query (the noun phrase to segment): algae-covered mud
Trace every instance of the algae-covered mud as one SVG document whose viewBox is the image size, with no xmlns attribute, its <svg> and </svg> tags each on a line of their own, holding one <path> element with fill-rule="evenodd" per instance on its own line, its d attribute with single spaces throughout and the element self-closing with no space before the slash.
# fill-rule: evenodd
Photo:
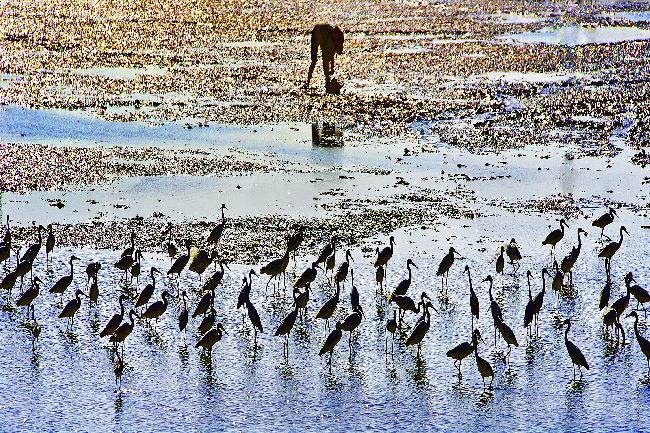
<svg viewBox="0 0 650 433">
<path fill-rule="evenodd" d="M 650 408 L 648 304 L 650 236 L 649 103 L 650 3 L 603 1 L 566 2 L 510 1 L 247 2 L 239 1 L 34 1 L 0 4 L 0 346 L 0 431 L 647 431 Z M 319 21 L 339 25 L 345 33 L 344 51 L 336 57 L 335 77 L 343 84 L 340 95 L 326 94 L 320 63 L 307 90 L 304 86 L 310 61 L 310 31 Z M 465 353 L 458 371 L 452 349 L 463 342 Z M 545 293 L 537 311 L 528 306 L 540 292 Z M 471 290 L 479 304 L 478 316 L 472 314 Z"/>
</svg>

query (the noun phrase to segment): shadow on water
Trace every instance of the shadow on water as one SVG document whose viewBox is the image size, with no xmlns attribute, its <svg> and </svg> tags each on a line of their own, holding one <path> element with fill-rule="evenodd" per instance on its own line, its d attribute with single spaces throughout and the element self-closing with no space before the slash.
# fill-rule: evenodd
<svg viewBox="0 0 650 433">
<path fill-rule="evenodd" d="M 343 131 L 333 124 L 326 122 L 322 123 L 312 123 L 312 145 L 316 147 L 344 147 L 344 140 Z"/>
</svg>

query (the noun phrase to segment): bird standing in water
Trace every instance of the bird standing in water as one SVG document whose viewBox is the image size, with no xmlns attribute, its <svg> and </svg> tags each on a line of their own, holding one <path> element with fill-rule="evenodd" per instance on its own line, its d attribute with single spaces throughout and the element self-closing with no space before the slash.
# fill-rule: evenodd
<svg viewBox="0 0 650 433">
<path fill-rule="evenodd" d="M 600 237 L 602 238 L 604 234 L 605 227 L 613 222 L 615 217 L 617 216 L 616 212 L 613 208 L 609 208 L 609 211 L 598 218 L 592 222 L 592 226 L 599 228 L 601 228 L 601 233 Z"/>
<path fill-rule="evenodd" d="M 579 348 L 572 342 L 568 338 L 568 333 L 571 327 L 571 323 L 570 319 L 566 319 L 562 324 L 567 325 L 565 332 L 565 345 L 568 353 L 571 359 L 573 367 L 573 378 L 575 381 L 575 366 L 577 366 L 582 376 L 581 366 L 588 370 L 589 370 L 589 366 L 586 359 Z"/>
<path fill-rule="evenodd" d="M 560 228 L 554 230 L 548 234 L 544 241 L 542 241 L 542 245 L 551 245 L 551 259 L 553 258 L 555 250 L 556 245 L 563 239 L 564 235 L 564 231 L 565 227 L 569 228 L 564 219 L 560 219 Z"/>
<path fill-rule="evenodd" d="M 453 247 L 450 247 L 448 253 L 444 256 L 439 265 L 436 275 L 441 278 L 441 293 L 444 293 L 445 296 L 447 296 L 448 283 L 448 275 L 449 271 L 455 260 L 457 254 L 462 260 L 462 258 Z"/>
</svg>

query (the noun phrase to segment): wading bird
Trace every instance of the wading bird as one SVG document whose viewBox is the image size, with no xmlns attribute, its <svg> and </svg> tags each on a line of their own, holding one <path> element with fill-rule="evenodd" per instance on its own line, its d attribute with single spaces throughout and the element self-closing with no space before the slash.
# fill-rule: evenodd
<svg viewBox="0 0 650 433">
<path fill-rule="evenodd" d="M 304 240 L 304 227 L 299 227 L 297 232 L 294 234 L 289 236 L 287 242 L 287 249 L 293 253 L 294 264 L 296 260 L 296 252 Z"/>
<path fill-rule="evenodd" d="M 181 332 L 185 331 L 187 326 L 189 317 L 189 313 L 187 307 L 187 298 L 186 291 L 182 291 L 181 296 L 183 303 L 183 307 L 180 314 L 179 315 L 178 321 L 179 325 L 179 329 Z"/>
<path fill-rule="evenodd" d="M 206 240 L 208 244 L 212 244 L 216 247 L 220 239 L 221 239 L 226 222 L 224 211 L 227 209 L 225 204 L 222 204 L 220 209 L 221 211 L 221 223 L 217 224 L 212 230 L 208 236 Z"/>
<path fill-rule="evenodd" d="M 600 251 L 599 256 L 600 258 L 604 258 L 605 262 L 605 268 L 608 279 L 611 274 L 611 260 L 615 254 L 619 249 L 622 243 L 623 237 L 623 232 L 629 235 L 629 234 L 624 226 L 621 226 L 619 233 L 620 233 L 620 237 L 618 242 L 611 242 L 608 244 Z"/>
<path fill-rule="evenodd" d="M 447 295 L 448 281 L 448 273 L 455 260 L 455 257 L 457 254 L 460 259 L 464 258 L 452 247 L 450 247 L 448 252 L 443 258 L 439 265 L 436 275 L 441 278 L 441 293 Z"/>
<path fill-rule="evenodd" d="M 136 301 L 135 306 L 137 308 L 144 306 L 148 304 L 152 296 L 155 291 L 156 285 L 155 273 L 161 273 L 158 269 L 153 266 L 150 270 L 151 283 L 146 285 L 139 295 Z"/>
<path fill-rule="evenodd" d="M 461 366 L 462 360 L 466 358 L 472 354 L 475 350 L 478 345 L 478 341 L 480 338 L 482 342 L 482 339 L 479 330 L 475 329 L 472 334 L 471 342 L 464 342 L 447 351 L 446 356 L 450 358 L 454 359 L 454 366 L 458 371 L 458 375 L 459 379 L 462 379 L 462 375 Z"/>
<path fill-rule="evenodd" d="M 421 357 L 421 348 L 422 342 L 424 338 L 428 332 L 430 328 L 430 315 L 429 308 L 430 308 L 437 312 L 437 311 L 433 306 L 431 302 L 426 302 L 424 305 L 424 311 L 422 316 L 417 323 L 409 336 L 406 341 L 406 346 L 416 345 L 418 346 L 417 351 L 417 357 Z"/>
<path fill-rule="evenodd" d="M 570 253 L 562 259 L 561 263 L 560 268 L 564 274 L 569 274 L 569 286 L 573 286 L 572 271 L 575 264 L 580 254 L 582 245 L 581 234 L 588 235 L 582 228 L 578 228 L 578 242 L 577 246 L 573 247 Z"/>
<path fill-rule="evenodd" d="M 189 261 L 190 257 L 192 244 L 191 240 L 187 239 L 185 241 L 185 246 L 187 253 L 180 256 L 176 259 L 170 268 L 167 273 L 168 276 L 176 275 L 178 279 L 185 268 Z"/>
<path fill-rule="evenodd" d="M 70 274 L 60 278 L 48 292 L 51 293 L 60 294 L 62 299 L 64 291 L 69 287 L 73 280 L 74 274 L 74 261 L 79 260 L 79 258 L 73 255 L 69 260 L 70 270 Z"/>
<path fill-rule="evenodd" d="M 571 327 L 571 323 L 570 319 L 566 319 L 562 324 L 567 325 L 565 332 L 565 345 L 568 353 L 571 359 L 573 367 L 573 377 L 575 381 L 575 366 L 577 366 L 582 376 L 581 366 L 588 370 L 589 370 L 589 366 L 586 359 L 579 348 L 575 344 L 568 340 L 568 333 Z"/>
<path fill-rule="evenodd" d="M 338 304 L 340 297 L 340 286 L 337 282 L 336 287 L 336 291 L 335 295 L 325 302 L 316 314 L 315 318 L 325 320 L 326 322 L 326 327 L 329 328 L 329 320 L 334 313 Z"/>
<path fill-rule="evenodd" d="M 604 230 L 606 226 L 610 224 L 614 221 L 614 217 L 617 216 L 616 212 L 613 208 L 609 208 L 609 211 L 598 218 L 592 222 L 592 226 L 599 228 L 601 228 L 601 233 L 600 237 L 602 238 L 604 234 Z"/>
<path fill-rule="evenodd" d="M 488 290 L 490 302 L 490 310 L 493 320 L 494 331 L 494 335 L 495 347 L 497 343 L 497 332 L 499 328 L 497 323 L 503 320 L 502 315 L 502 311 L 499 305 L 494 299 L 492 294 L 493 280 L 490 274 L 481 282 L 489 282 L 489 288 Z"/>
<path fill-rule="evenodd" d="M 167 310 L 169 293 L 167 290 L 162 292 L 162 301 L 157 301 L 152 304 L 146 309 L 142 315 L 143 318 L 150 319 L 154 319 L 157 321 L 160 316 Z"/>
<path fill-rule="evenodd" d="M 273 260 L 266 265 L 261 268 L 260 273 L 262 274 L 269 275 L 270 277 L 265 287 L 265 293 L 268 288 L 269 283 L 273 280 L 275 280 L 278 276 L 283 275 L 284 277 L 285 285 L 286 287 L 286 269 L 288 265 L 289 259 L 289 252 L 287 249 L 284 254 L 281 258 Z M 275 288 L 275 281 L 274 286 Z"/>
<path fill-rule="evenodd" d="M 396 315 L 396 310 L 393 310 L 393 314 L 392 319 L 389 319 L 386 324 L 386 332 L 387 330 L 385 345 L 385 350 L 387 354 L 388 338 L 388 333 L 392 334 L 391 335 L 391 354 L 393 350 L 395 334 L 398 328 L 397 320 Z"/>
<path fill-rule="evenodd" d="M 17 299 L 16 304 L 19 307 L 27 307 L 27 316 L 29 316 L 30 307 L 40 292 L 40 286 L 41 280 L 37 275 L 32 281 L 31 287 L 28 289 Z"/>
<path fill-rule="evenodd" d="M 35 318 L 35 308 L 33 304 L 30 306 L 31 312 L 31 316 L 30 333 L 31 331 L 33 337 L 32 342 L 32 348 L 35 349 L 35 345 L 41 333 L 42 329 L 39 323 Z M 28 313 L 29 315 L 29 311 L 28 309 Z"/>
<path fill-rule="evenodd" d="M 644 312 L 644 316 L 646 315 L 645 304 L 646 303 L 650 302 L 650 293 L 645 289 L 640 286 L 637 284 L 629 288 L 630 292 L 635 298 L 637 301 L 637 310 L 640 303 Z M 638 283 L 633 277 L 630 271 L 630 282 L 633 281 Z"/>
<path fill-rule="evenodd" d="M 419 313 L 420 306 L 424 304 L 425 300 L 430 301 L 428 295 L 424 292 L 421 293 L 420 301 L 417 306 L 412 298 L 406 295 L 402 296 L 396 296 L 391 298 L 390 302 L 395 303 L 398 307 L 398 325 L 400 329 L 403 321 L 403 317 L 406 312 L 409 311 L 416 313 Z"/>
<path fill-rule="evenodd" d="M 605 283 L 605 284 L 601 290 L 599 301 L 599 310 L 601 310 L 608 306 L 611 294 L 611 290 L 612 284 L 611 279 L 607 279 Z"/>
<path fill-rule="evenodd" d="M 125 295 L 120 295 L 118 300 L 120 308 L 120 312 L 112 316 L 103 329 L 100 333 L 100 337 L 102 338 L 107 336 L 111 336 L 115 332 L 122 322 L 124 318 L 124 302 L 128 297 Z"/>
<path fill-rule="evenodd" d="M 320 351 L 319 354 L 321 356 L 329 352 L 330 356 L 329 357 L 329 364 L 331 370 L 332 354 L 334 349 L 342 337 L 342 330 L 341 325 L 342 325 L 340 321 L 337 321 L 335 327 L 335 329 L 329 334 Z"/>
<path fill-rule="evenodd" d="M 332 236 L 331 240 L 324 247 L 321 251 L 316 261 L 318 264 L 325 263 L 328 259 L 331 256 L 335 253 L 337 238 L 336 236 Z"/>
<path fill-rule="evenodd" d="M 42 232 L 45 228 L 41 225 L 38 225 L 37 231 L 38 239 L 36 243 L 31 245 L 25 252 L 21 258 L 21 261 L 26 261 L 32 264 L 36 259 L 40 250 L 42 243 Z"/>
<path fill-rule="evenodd" d="M 613 303 L 611 307 L 617 312 L 617 316 L 620 317 L 627 308 L 629 304 L 631 292 L 630 287 L 632 275 L 631 273 L 628 273 L 625 278 L 626 294 L 618 299 Z"/>
<path fill-rule="evenodd" d="M 80 290 L 76 290 L 74 299 L 68 302 L 61 312 L 58 317 L 61 318 L 68 318 L 69 324 L 70 329 L 73 326 L 74 316 L 79 309 L 81 305 L 81 301 L 80 296 L 85 294 Z"/>
<path fill-rule="evenodd" d="M 508 351 L 504 357 L 504 362 L 508 362 L 511 351 L 513 346 L 518 347 L 518 342 L 515 335 L 513 331 L 502 319 L 497 322 L 497 326 L 499 330 L 500 335 L 502 336 L 508 347 Z"/>
<path fill-rule="evenodd" d="M 124 343 L 126 339 L 132 332 L 134 328 L 134 318 L 135 312 L 132 308 L 129 313 L 129 318 L 130 322 L 126 322 L 121 324 L 113 334 L 110 338 L 109 341 L 117 346 L 122 342 L 122 353 L 124 350 Z"/>
<path fill-rule="evenodd" d="M 528 270 L 527 273 L 528 297 L 529 299 L 525 309 L 523 325 L 527 329 L 529 337 L 532 333 L 531 328 L 535 315 L 535 303 L 533 297 L 532 298 L 531 284 L 530 280 L 532 276 L 531 270 Z"/>
<path fill-rule="evenodd" d="M 411 284 L 412 280 L 412 273 L 411 266 L 417 267 L 414 262 L 410 259 L 408 259 L 407 262 L 408 278 L 401 281 L 393 292 L 391 296 L 402 296 L 406 294 Z"/>
<path fill-rule="evenodd" d="M 135 239 L 136 235 L 132 230 L 130 233 L 130 246 L 123 250 L 121 254 L 121 257 L 132 256 L 134 256 L 133 255 L 135 251 Z"/>
<path fill-rule="evenodd" d="M 248 316 L 253 326 L 254 334 L 254 341 L 256 341 L 257 332 L 263 333 L 263 328 L 261 320 L 259 315 L 256 309 L 250 300 L 246 300 L 246 305 Z"/>
<path fill-rule="evenodd" d="M 563 239 L 564 235 L 564 231 L 565 227 L 569 228 L 564 219 L 560 219 L 560 228 L 554 230 L 548 234 L 544 241 L 542 241 L 542 245 L 551 245 L 551 257 L 553 257 L 556 245 Z"/>
<path fill-rule="evenodd" d="M 514 238 L 512 238 L 506 248 L 506 254 L 510 261 L 510 263 L 513 267 L 513 272 L 517 272 L 519 268 L 519 264 L 518 262 L 522 260 L 522 256 L 519 249 L 517 244 Z"/>
<path fill-rule="evenodd" d="M 642 336 L 638 328 L 638 314 L 634 311 L 629 313 L 627 317 L 634 317 L 634 330 L 637 341 L 640 347 L 642 352 L 645 356 L 647 361 L 648 369 L 647 373 L 650 377 L 650 341 Z"/>
<path fill-rule="evenodd" d="M 381 266 L 384 267 L 384 273 L 387 274 L 387 265 L 393 255 L 395 241 L 394 236 L 390 236 L 389 241 L 389 246 L 385 247 L 381 250 L 377 252 L 377 257 L 374 264 L 374 267 L 377 268 Z"/>
<path fill-rule="evenodd" d="M 339 328 L 344 331 L 349 332 L 349 341 L 350 357 L 352 353 L 352 346 L 351 342 L 353 333 L 359 326 L 364 315 L 362 307 L 359 304 L 353 311 L 353 312 L 344 319 Z"/>
<path fill-rule="evenodd" d="M 473 288 L 471 276 L 470 269 L 468 265 L 466 265 L 464 271 L 468 274 L 468 278 L 470 293 L 470 299 L 469 299 L 471 318 L 471 329 L 474 329 L 474 325 L 473 322 L 475 316 L 478 323 L 480 311 L 479 301 L 477 296 Z"/>
<path fill-rule="evenodd" d="M 308 285 L 309 285 L 316 279 L 317 275 L 317 269 L 321 269 L 317 262 L 313 262 L 310 267 L 305 270 L 294 284 L 294 288 L 303 288 Z"/>
<path fill-rule="evenodd" d="M 303 292 L 296 288 L 293 289 L 293 293 L 294 303 L 297 309 L 301 310 L 301 316 L 302 320 L 304 320 L 307 310 L 309 300 L 310 290 L 310 286 L 308 283 L 305 287 Z"/>
<path fill-rule="evenodd" d="M 288 357 L 289 349 L 289 342 L 288 338 L 291 331 L 295 323 L 298 314 L 298 310 L 297 306 L 284 318 L 276 331 L 275 336 L 285 336 L 285 341 L 283 346 L 283 350 L 285 357 Z"/>
<path fill-rule="evenodd" d="M 345 260 L 339 267 L 335 275 L 334 279 L 335 283 L 343 283 L 343 287 L 349 271 L 350 260 L 354 261 L 351 254 L 350 249 L 346 250 Z"/>
<path fill-rule="evenodd" d="M 503 274 L 504 269 L 505 265 L 505 257 L 504 259 L 505 247 L 501 245 L 500 252 L 500 253 L 496 260 L 495 269 L 497 275 L 499 274 Z"/>
<path fill-rule="evenodd" d="M 53 233 L 53 228 L 51 223 L 47 227 L 47 231 L 48 235 L 46 241 L 46 264 L 49 268 L 49 257 L 52 252 L 54 249 L 56 241 L 55 237 Z"/>
<path fill-rule="evenodd" d="M 383 294 L 383 284 L 385 277 L 385 271 L 383 266 L 379 266 L 378 268 L 377 266 L 375 273 L 375 277 L 376 285 L 379 285 L 379 292 Z"/>
<path fill-rule="evenodd" d="M 213 346 L 222 339 L 223 333 L 227 333 L 225 329 L 221 323 L 217 323 L 216 327 L 212 328 L 208 332 L 204 334 L 202 338 L 196 343 L 195 348 L 202 348 L 210 353 L 211 353 Z"/>
<path fill-rule="evenodd" d="M 547 268 L 542 268 L 542 290 L 535 296 L 534 301 L 534 307 L 533 314 L 534 312 L 535 321 L 536 335 L 539 336 L 539 317 L 543 304 L 545 292 L 545 278 L 548 273 Z"/>
<path fill-rule="evenodd" d="M 480 374 L 483 381 L 484 387 L 484 391 L 486 387 L 485 383 L 485 379 L 489 377 L 490 381 L 488 389 L 492 389 L 492 385 L 494 378 L 494 371 L 491 365 L 486 360 L 479 356 L 478 351 L 478 343 L 474 347 L 474 351 L 477 368 Z"/>
</svg>

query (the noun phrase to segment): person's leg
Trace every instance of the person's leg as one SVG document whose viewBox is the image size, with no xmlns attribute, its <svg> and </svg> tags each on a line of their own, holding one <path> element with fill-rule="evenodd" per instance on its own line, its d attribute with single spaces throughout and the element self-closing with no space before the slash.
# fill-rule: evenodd
<svg viewBox="0 0 650 433">
<path fill-rule="evenodd" d="M 315 28 L 311 34 L 311 63 L 309 67 L 308 75 L 306 83 L 305 88 L 309 87 L 310 83 L 317 60 L 318 48 L 318 43 L 315 36 Z"/>
<path fill-rule="evenodd" d="M 323 55 L 323 69 L 325 77 L 326 83 L 326 89 L 328 85 L 329 85 L 331 77 L 330 76 L 331 73 L 330 68 L 330 63 L 334 61 L 333 60 L 330 56 L 326 56 L 324 52 Z"/>
</svg>

